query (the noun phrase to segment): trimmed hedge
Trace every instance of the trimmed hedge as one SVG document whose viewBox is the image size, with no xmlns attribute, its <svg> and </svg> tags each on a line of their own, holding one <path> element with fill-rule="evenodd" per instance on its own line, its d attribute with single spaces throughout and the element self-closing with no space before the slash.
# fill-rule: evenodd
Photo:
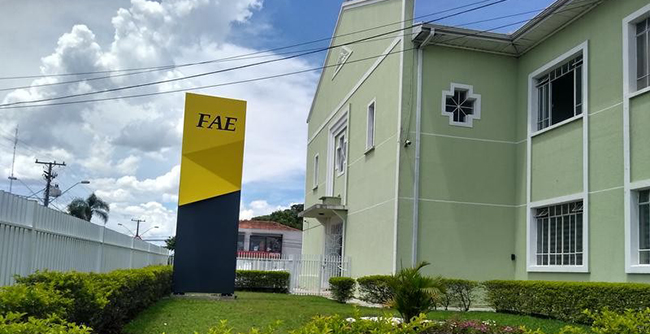
<svg viewBox="0 0 650 334">
<path fill-rule="evenodd" d="M 443 278 L 442 282 L 445 288 L 445 292 L 442 298 L 442 304 L 445 308 L 446 311 L 451 304 L 459 307 L 464 311 L 468 311 L 476 298 L 476 291 L 480 284 L 479 282 L 468 280 Z"/>
<path fill-rule="evenodd" d="M 140 312 L 161 298 L 170 294 L 172 270 L 168 265 L 130 270 L 119 270 L 104 274 L 69 272 L 40 272 L 18 279 L 16 286 L 0 290 L 0 301 L 12 301 L 0 310 L 2 316 L 7 316 L 11 313 L 23 313 L 29 317 L 45 319 L 44 314 L 51 314 L 67 321 L 88 326 L 98 333 L 120 333 L 123 326 Z M 31 309 L 25 309 L 25 305 L 30 305 Z M 22 291 L 22 298 L 18 293 Z"/>
<path fill-rule="evenodd" d="M 511 281 L 495 280 L 482 283 L 487 291 L 487 302 L 499 312 L 504 312 L 529 315 L 542 316 L 566 321 L 590 324 L 591 318 L 583 311 L 600 312 L 606 308 L 617 313 L 624 313 L 627 309 L 638 310 L 650 307 L 650 284 L 622 283 L 563 282 L 537 281 Z"/>
<path fill-rule="evenodd" d="M 357 279 L 359 296 L 359 299 L 370 303 L 386 305 L 393 299 L 393 292 L 389 286 L 389 282 L 392 276 L 386 275 L 373 275 L 371 276 L 365 276 Z"/>
<path fill-rule="evenodd" d="M 24 314 L 16 313 L 8 313 L 6 316 L 0 315 L 0 334 L 91 334 L 90 328 L 69 323 L 54 316 L 44 319 L 40 319 L 33 317 L 26 318 Z"/>
<path fill-rule="evenodd" d="M 356 280 L 352 278 L 348 277 L 332 277 L 329 279 L 330 291 L 331 289 L 333 299 L 341 303 L 345 303 L 354 297 L 354 292 L 356 285 Z"/>
<path fill-rule="evenodd" d="M 236 290 L 247 291 L 272 292 L 279 293 L 289 293 L 290 277 L 289 272 L 283 271 L 267 271 L 245 270 L 237 270 L 236 275 L 235 286 Z"/>
</svg>

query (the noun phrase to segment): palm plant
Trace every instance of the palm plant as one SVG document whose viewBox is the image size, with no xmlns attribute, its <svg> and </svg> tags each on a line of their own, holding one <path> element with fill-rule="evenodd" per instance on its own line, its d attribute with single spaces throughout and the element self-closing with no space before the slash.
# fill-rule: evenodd
<svg viewBox="0 0 650 334">
<path fill-rule="evenodd" d="M 397 310 L 405 322 L 410 322 L 413 318 L 418 316 L 422 313 L 426 313 L 434 309 L 436 305 L 436 301 L 444 291 L 444 285 L 440 277 L 435 278 L 421 275 L 420 269 L 430 264 L 426 262 L 422 262 L 413 268 L 403 268 L 389 280 L 389 285 L 394 293 L 391 306 Z"/>
<path fill-rule="evenodd" d="M 93 216 L 95 215 L 101 219 L 105 224 L 108 219 L 108 215 L 110 208 L 108 204 L 93 193 L 85 199 L 79 198 L 74 199 L 67 207 L 68 213 L 73 216 L 90 222 Z"/>
</svg>

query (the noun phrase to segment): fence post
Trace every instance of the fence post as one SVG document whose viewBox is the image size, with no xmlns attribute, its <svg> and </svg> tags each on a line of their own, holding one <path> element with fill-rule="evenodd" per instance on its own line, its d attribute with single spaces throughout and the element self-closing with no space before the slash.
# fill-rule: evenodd
<svg viewBox="0 0 650 334">
<path fill-rule="evenodd" d="M 99 248 L 98 253 L 98 257 L 96 261 L 96 272 L 99 273 L 103 272 L 104 268 L 103 264 L 104 254 L 105 231 L 106 227 L 101 225 L 100 229 Z"/>
<path fill-rule="evenodd" d="M 135 238 L 131 238 L 130 256 L 129 261 L 129 268 L 132 269 L 133 269 L 133 262 L 134 252 Z"/>
<path fill-rule="evenodd" d="M 325 259 L 324 255 L 320 255 L 319 257 L 319 261 L 317 265 L 319 270 L 318 279 L 318 295 L 321 296 L 322 294 L 322 287 L 323 283 L 322 281 L 323 277 L 323 273 L 325 264 Z"/>
<path fill-rule="evenodd" d="M 27 274 L 30 274 L 36 271 L 36 260 L 37 236 L 36 212 L 38 204 L 35 202 L 30 201 L 28 205 L 32 207 L 27 210 L 27 220 L 31 221 L 30 228 L 30 241 L 28 259 L 29 262 L 27 268 L 28 271 Z"/>
</svg>

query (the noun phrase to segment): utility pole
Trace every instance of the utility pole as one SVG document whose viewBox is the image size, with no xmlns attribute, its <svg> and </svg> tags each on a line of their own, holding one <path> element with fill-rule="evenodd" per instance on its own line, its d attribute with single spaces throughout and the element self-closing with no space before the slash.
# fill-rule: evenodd
<svg viewBox="0 0 650 334">
<path fill-rule="evenodd" d="M 140 227 L 140 223 L 145 222 L 145 220 L 143 219 L 131 219 L 131 221 L 136 222 L 137 226 L 136 227 L 136 232 L 134 238 L 140 238 L 139 233 Z"/>
<path fill-rule="evenodd" d="M 58 166 L 66 166 L 65 162 L 61 163 L 57 163 L 56 161 L 50 162 L 39 161 L 37 158 L 35 164 L 41 164 L 47 166 L 44 171 L 43 175 L 46 182 L 45 194 L 44 201 L 44 207 L 48 207 L 50 200 L 50 188 L 52 180 L 58 176 L 58 174 L 52 171 L 53 167 Z"/>
<path fill-rule="evenodd" d="M 13 181 L 16 179 L 14 175 L 14 171 L 16 154 L 16 150 L 18 139 L 18 126 L 16 126 L 15 133 L 14 144 L 13 151 L 13 155 L 11 171 L 11 175 L 9 178 L 10 182 L 9 187 L 9 193 L 13 193 L 12 192 Z"/>
</svg>

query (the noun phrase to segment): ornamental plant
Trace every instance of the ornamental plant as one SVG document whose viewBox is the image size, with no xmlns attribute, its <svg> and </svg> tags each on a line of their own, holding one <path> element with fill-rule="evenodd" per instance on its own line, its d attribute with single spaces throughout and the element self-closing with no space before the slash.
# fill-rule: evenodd
<svg viewBox="0 0 650 334">
<path fill-rule="evenodd" d="M 422 262 L 413 268 L 403 268 L 389 281 L 389 285 L 394 294 L 390 305 L 398 311 L 406 323 L 410 322 L 414 318 L 421 314 L 426 313 L 434 309 L 437 301 L 445 291 L 444 285 L 440 277 L 428 277 L 421 274 L 421 269 L 430 264 L 427 262 Z"/>
</svg>

